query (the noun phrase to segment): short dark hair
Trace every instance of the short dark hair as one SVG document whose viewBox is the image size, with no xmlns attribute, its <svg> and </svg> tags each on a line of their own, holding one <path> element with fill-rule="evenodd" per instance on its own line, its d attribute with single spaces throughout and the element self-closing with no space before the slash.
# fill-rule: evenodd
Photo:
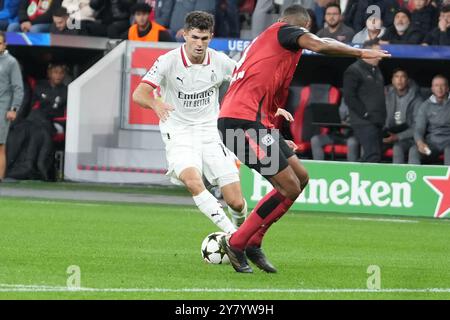
<svg viewBox="0 0 450 320">
<path fill-rule="evenodd" d="M 198 29 L 203 31 L 206 30 L 213 32 L 214 30 L 214 17 L 212 14 L 202 11 L 193 11 L 186 15 L 184 29 L 187 30 Z"/>
<path fill-rule="evenodd" d="M 377 38 L 370 40 L 366 41 L 363 43 L 363 47 L 364 49 L 369 48 L 371 48 L 375 46 L 379 45 L 380 39 L 378 38 Z"/>
<path fill-rule="evenodd" d="M 450 4 L 446 5 L 445 5 L 441 8 L 441 12 L 443 13 L 447 13 L 450 12 Z"/>
<path fill-rule="evenodd" d="M 59 67 L 60 68 L 64 69 L 64 71 L 67 71 L 67 67 L 65 63 L 57 61 L 58 62 L 52 62 L 48 64 L 48 70 L 51 70 Z"/>
<path fill-rule="evenodd" d="M 53 13 L 53 16 L 56 17 L 64 17 L 69 16 L 69 15 L 66 8 L 61 6 L 62 7 L 57 8 Z"/>
<path fill-rule="evenodd" d="M 300 15 L 298 14 L 310 17 L 309 16 L 307 11 L 303 6 L 295 4 L 288 7 L 282 12 L 282 17 L 284 17 L 294 15 Z"/>
<path fill-rule="evenodd" d="M 392 73 L 392 75 L 393 77 L 396 73 L 401 72 L 405 73 L 408 78 L 409 78 L 409 75 L 406 69 L 399 67 L 398 67 L 394 69 Z"/>
<path fill-rule="evenodd" d="M 137 3 L 132 7 L 131 11 L 133 15 L 137 13 L 137 12 L 141 12 L 150 14 L 152 10 L 152 7 L 146 3 Z"/>
<path fill-rule="evenodd" d="M 342 14 L 341 8 L 339 4 L 332 2 L 334 3 L 328 3 L 330 4 L 326 5 L 325 9 L 325 13 L 327 12 L 328 8 L 332 8 L 333 7 L 338 8 L 340 14 Z"/>
<path fill-rule="evenodd" d="M 412 20 L 411 13 L 407 8 L 399 8 L 401 9 L 397 10 L 394 16 L 395 19 L 395 17 L 398 13 L 402 13 L 406 15 L 410 21 Z"/>
<path fill-rule="evenodd" d="M 2 31 L 0 31 L 0 37 L 4 40 L 2 41 L 6 42 L 6 36 L 4 32 Z"/>
</svg>

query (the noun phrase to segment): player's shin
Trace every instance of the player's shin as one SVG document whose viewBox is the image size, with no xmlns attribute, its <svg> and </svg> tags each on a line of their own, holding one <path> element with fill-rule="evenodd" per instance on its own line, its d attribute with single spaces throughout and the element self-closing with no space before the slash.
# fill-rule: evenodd
<svg viewBox="0 0 450 320">
<path fill-rule="evenodd" d="M 260 201 L 247 219 L 238 230 L 233 235 L 230 240 L 230 245 L 236 248 L 244 250 L 251 238 L 261 230 L 261 228 L 267 228 L 289 210 L 293 203 L 293 201 L 283 196 L 275 188 Z M 267 229 L 261 234 L 261 242 L 262 238 Z"/>
<path fill-rule="evenodd" d="M 202 212 L 215 224 L 223 231 L 227 233 L 232 233 L 236 231 L 235 227 L 227 216 L 218 200 L 207 190 L 205 190 L 198 195 L 193 197 L 195 203 L 201 212 Z"/>
</svg>

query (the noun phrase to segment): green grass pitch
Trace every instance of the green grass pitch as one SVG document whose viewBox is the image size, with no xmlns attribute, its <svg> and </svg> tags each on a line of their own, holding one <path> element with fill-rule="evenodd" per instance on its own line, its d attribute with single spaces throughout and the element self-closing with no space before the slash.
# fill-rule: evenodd
<svg viewBox="0 0 450 320">
<path fill-rule="evenodd" d="M 206 235 L 217 230 L 214 225 L 193 207 L 49 201 L 1 198 L 0 206 L 0 299 L 450 299 L 450 221 L 444 220 L 375 217 L 335 214 L 289 213 L 274 225 L 266 237 L 264 247 L 267 254 L 279 270 L 279 274 L 266 274 L 256 269 L 254 274 L 238 274 L 228 265 L 210 265 L 202 261 L 199 246 Z M 68 267 L 74 265 L 80 268 L 81 291 L 67 290 Z M 367 289 L 368 269 L 370 265 L 379 266 L 381 289 L 374 292 Z"/>
</svg>

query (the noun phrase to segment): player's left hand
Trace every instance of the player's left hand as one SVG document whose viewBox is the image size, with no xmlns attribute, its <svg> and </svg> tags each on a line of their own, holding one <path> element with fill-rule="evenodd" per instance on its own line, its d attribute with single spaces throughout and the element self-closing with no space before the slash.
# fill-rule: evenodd
<svg viewBox="0 0 450 320">
<path fill-rule="evenodd" d="M 276 113 L 275 116 L 282 116 L 289 122 L 290 122 L 294 121 L 292 114 L 285 110 L 281 108 L 278 108 Z"/>
<path fill-rule="evenodd" d="M 15 120 L 17 115 L 16 111 L 8 111 L 6 114 L 6 119 L 11 122 Z"/>
<path fill-rule="evenodd" d="M 287 144 L 293 151 L 294 152 L 296 152 L 298 150 L 298 146 L 291 140 L 285 140 Z"/>
</svg>

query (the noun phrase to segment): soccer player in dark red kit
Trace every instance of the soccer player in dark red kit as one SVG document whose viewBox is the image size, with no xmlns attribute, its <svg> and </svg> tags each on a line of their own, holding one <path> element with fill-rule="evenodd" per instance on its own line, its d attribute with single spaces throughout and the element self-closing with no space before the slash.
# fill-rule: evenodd
<svg viewBox="0 0 450 320">
<path fill-rule="evenodd" d="M 273 127 L 274 118 L 281 114 L 289 121 L 293 120 L 291 115 L 282 109 L 287 98 L 288 89 L 304 48 L 321 54 L 345 56 L 368 59 L 382 59 L 390 56 L 386 51 L 354 48 L 332 39 L 317 37 L 306 29 L 310 23 L 310 18 L 306 9 L 299 5 L 292 5 L 285 10 L 278 21 L 257 37 L 244 52 L 235 70 L 228 90 L 223 100 L 219 117 L 218 126 L 225 145 L 238 156 L 241 161 L 249 167 L 254 169 L 271 182 L 275 188 L 259 202 L 246 220 L 234 234 L 222 238 L 220 245 L 227 254 L 234 269 L 238 272 L 251 273 L 253 269 L 248 265 L 247 258 L 264 271 L 272 273 L 278 271 L 267 259 L 261 249 L 263 237 L 272 224 L 282 217 L 289 209 L 308 183 L 308 173 L 294 153 L 292 143 L 284 140 Z"/>
</svg>

